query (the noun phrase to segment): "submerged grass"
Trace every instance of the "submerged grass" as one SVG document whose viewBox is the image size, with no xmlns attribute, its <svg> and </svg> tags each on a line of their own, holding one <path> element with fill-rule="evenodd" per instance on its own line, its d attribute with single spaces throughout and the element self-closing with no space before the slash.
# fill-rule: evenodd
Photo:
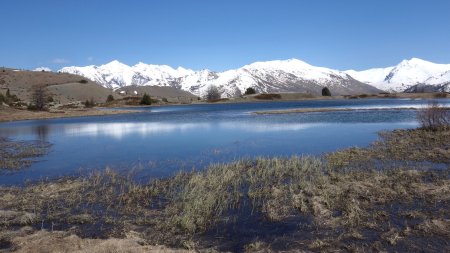
<svg viewBox="0 0 450 253">
<path fill-rule="evenodd" d="M 450 250 L 450 169 L 447 157 L 449 132 L 429 132 L 421 130 L 403 130 L 382 134 L 380 140 L 367 149 L 353 148 L 329 154 L 324 157 L 259 158 L 254 160 L 244 160 L 226 164 L 215 164 L 203 171 L 181 172 L 173 177 L 139 185 L 128 176 L 109 170 L 75 178 L 68 178 L 31 184 L 24 187 L 0 187 L 0 224 L 6 232 L 29 224 L 36 229 L 65 230 L 83 237 L 98 238 L 139 238 L 140 244 L 162 244 L 190 249 L 206 249 L 241 251 L 284 250 L 329 251 L 435 251 Z M 418 164 L 406 162 L 435 162 L 446 165 L 438 169 Z M 15 243 L 6 235 L 0 235 L 0 241 Z M 379 169 L 380 165 L 390 165 Z"/>
<path fill-rule="evenodd" d="M 46 142 L 36 141 L 21 141 L 19 142 L 0 137 L 0 170 L 18 170 L 24 168 L 32 164 L 34 158 L 45 155 L 48 151 L 50 144 Z"/>
</svg>

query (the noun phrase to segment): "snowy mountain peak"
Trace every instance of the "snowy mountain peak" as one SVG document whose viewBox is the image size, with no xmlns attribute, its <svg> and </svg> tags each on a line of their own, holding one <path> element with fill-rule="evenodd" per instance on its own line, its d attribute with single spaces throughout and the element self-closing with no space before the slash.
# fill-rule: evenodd
<svg viewBox="0 0 450 253">
<path fill-rule="evenodd" d="M 345 72 L 361 82 L 368 83 L 382 90 L 400 92 L 407 90 L 416 85 L 445 85 L 450 82 L 450 80 L 446 74 L 450 69 L 450 64 L 438 64 L 417 58 L 410 58 L 412 59 L 402 61 L 397 65 L 392 67 L 372 69 L 361 71 L 350 70 Z M 445 86 L 442 90 L 443 92 L 447 89 Z"/>
<path fill-rule="evenodd" d="M 123 69 L 130 68 L 129 66 L 117 60 L 114 60 L 110 62 L 100 66 L 100 68 L 107 69 Z"/>
<path fill-rule="evenodd" d="M 246 65 L 242 68 L 251 69 L 293 69 L 297 68 L 299 69 L 312 67 L 311 65 L 307 63 L 297 59 L 292 58 L 294 59 L 282 60 L 276 60 L 259 62 L 255 62 L 251 64 L 247 65 Z"/>
<path fill-rule="evenodd" d="M 237 94 L 244 93 L 247 88 L 253 87 L 260 92 L 304 92 L 314 94 L 321 94 L 321 89 L 326 86 L 330 88 L 334 94 L 344 94 L 371 93 L 380 91 L 371 86 L 357 81 L 342 71 L 334 70 L 322 67 L 316 67 L 297 59 L 290 59 L 251 63 L 241 68 L 220 72 L 216 72 L 205 69 L 200 71 L 196 71 L 180 67 L 175 69 L 166 65 L 153 65 L 140 62 L 133 66 L 129 66 L 116 60 L 100 66 L 72 67 L 64 68 L 60 71 L 81 75 L 99 83 L 106 87 L 116 89 L 124 86 L 135 85 L 146 85 L 169 86 L 182 89 L 202 97 L 210 85 L 216 85 L 222 93 L 222 97 L 231 97 Z"/>
</svg>

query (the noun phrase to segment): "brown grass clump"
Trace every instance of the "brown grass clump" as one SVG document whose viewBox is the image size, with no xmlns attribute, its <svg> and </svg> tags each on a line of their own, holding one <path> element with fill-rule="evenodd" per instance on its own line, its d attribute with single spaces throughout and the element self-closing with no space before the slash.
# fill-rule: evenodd
<svg viewBox="0 0 450 253">
<path fill-rule="evenodd" d="M 11 240 L 11 244 L 15 248 L 14 252 L 32 252 L 36 253 L 57 252 L 90 253 L 108 253 L 112 252 L 123 253 L 165 252 L 169 253 L 174 252 L 192 252 L 187 250 L 177 249 L 172 249 L 162 246 L 158 246 L 142 245 L 142 241 L 137 238 L 129 238 L 117 239 L 113 238 L 107 239 L 83 239 L 75 235 L 65 232 L 57 232 L 39 231 L 29 234 L 25 233 Z"/>
</svg>

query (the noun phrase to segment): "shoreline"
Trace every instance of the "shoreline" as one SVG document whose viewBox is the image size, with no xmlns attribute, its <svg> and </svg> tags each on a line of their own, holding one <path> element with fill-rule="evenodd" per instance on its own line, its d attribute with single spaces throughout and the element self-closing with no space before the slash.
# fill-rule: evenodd
<svg viewBox="0 0 450 253">
<path fill-rule="evenodd" d="M 283 97 L 280 99 L 256 99 L 252 96 L 230 99 L 225 99 L 215 102 L 195 101 L 191 103 L 180 103 L 154 104 L 146 106 L 132 106 L 128 105 L 108 106 L 101 106 L 94 108 L 84 108 L 63 110 L 51 111 L 33 111 L 18 109 L 11 107 L 0 106 L 0 123 L 7 122 L 44 119 L 67 118 L 78 117 L 101 116 L 114 115 L 132 113 L 140 113 L 140 110 L 135 110 L 135 108 L 146 107 L 177 106 L 227 104 L 260 103 L 275 102 L 314 101 L 365 99 L 433 99 L 446 98 L 449 96 L 441 97 L 436 96 L 440 93 L 400 93 L 386 94 L 368 95 L 364 94 L 360 95 L 349 95 L 345 96 L 341 95 L 327 97 L 319 96 L 310 96 L 300 93 L 278 93 Z M 339 108 L 316 108 L 314 109 L 296 109 L 269 111 L 258 111 L 252 113 L 261 115 L 266 114 L 306 113 L 317 112 L 345 111 L 360 110 L 387 110 L 391 109 L 406 110 L 417 110 L 417 108 L 387 108 L 365 109 Z M 102 108 L 107 109 L 102 111 Z"/>
<path fill-rule="evenodd" d="M 123 114 L 136 113 L 141 113 L 137 110 L 117 109 L 113 109 L 101 110 L 96 108 L 82 109 L 78 109 L 51 111 L 35 111 L 23 110 L 12 108 L 7 107 L 0 110 L 0 123 L 12 122 L 30 120 L 54 119 L 61 118 L 91 117 L 92 116 L 103 116 Z"/>
</svg>

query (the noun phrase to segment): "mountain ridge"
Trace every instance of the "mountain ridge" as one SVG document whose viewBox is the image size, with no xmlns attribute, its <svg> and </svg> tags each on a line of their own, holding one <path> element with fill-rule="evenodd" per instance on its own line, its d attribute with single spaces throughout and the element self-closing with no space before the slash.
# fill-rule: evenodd
<svg viewBox="0 0 450 253">
<path fill-rule="evenodd" d="M 400 92 L 406 91 L 409 92 L 419 92 L 421 87 L 428 87 L 427 92 L 450 92 L 450 64 L 439 64 L 417 58 L 412 58 L 408 60 L 403 60 L 397 65 L 384 68 L 374 68 L 361 71 L 350 70 L 344 71 L 359 81 L 370 84 L 379 89 L 387 91 Z"/>
<path fill-rule="evenodd" d="M 323 87 L 329 87 L 333 94 L 347 94 L 376 93 L 382 91 L 388 91 L 401 92 L 411 90 L 417 85 L 424 85 L 440 91 L 447 91 L 450 87 L 445 83 L 450 83 L 450 64 L 438 64 L 416 58 L 401 61 L 398 65 L 385 68 L 376 68 L 360 71 L 351 70 L 343 71 L 322 67 L 314 66 L 297 59 L 293 58 L 285 60 L 261 61 L 245 65 L 240 68 L 218 72 L 207 69 L 197 71 L 181 67 L 174 68 L 167 65 L 146 64 L 141 61 L 131 67 L 116 60 L 99 66 L 93 65 L 81 67 L 74 66 L 62 68 L 60 71 L 84 76 L 108 88 L 117 89 L 122 87 L 134 85 L 143 86 L 151 85 L 158 86 L 170 86 L 190 92 L 198 96 L 203 96 L 210 85 L 214 85 L 218 87 L 224 97 L 230 97 L 241 94 L 249 87 L 253 87 L 259 92 L 304 92 L 318 95 Z"/>
<path fill-rule="evenodd" d="M 380 90 L 358 81 L 342 71 L 313 66 L 298 59 L 287 59 L 252 63 L 237 69 L 233 69 L 221 72 L 212 71 L 207 69 L 196 71 L 182 67 L 174 68 L 167 65 L 153 65 L 140 62 L 132 66 L 127 65 L 115 60 L 103 65 L 96 66 L 92 65 L 81 67 L 74 66 L 62 68 L 60 71 L 84 76 L 108 88 L 117 89 L 125 86 L 138 85 L 172 86 L 192 93 L 198 96 L 203 96 L 209 86 L 214 85 L 218 87 L 224 97 L 231 97 L 245 92 L 246 88 L 253 87 L 259 92 L 304 92 L 319 95 L 323 87 L 329 87 L 334 94 L 376 93 Z"/>
</svg>

